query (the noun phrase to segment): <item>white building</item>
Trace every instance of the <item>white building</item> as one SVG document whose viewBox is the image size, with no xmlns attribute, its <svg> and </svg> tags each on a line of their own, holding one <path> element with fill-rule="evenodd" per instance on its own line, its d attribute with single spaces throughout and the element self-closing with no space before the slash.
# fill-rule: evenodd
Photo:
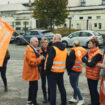
<svg viewBox="0 0 105 105">
<path fill-rule="evenodd" d="M 70 14 L 67 20 L 67 23 L 68 27 L 75 29 L 86 30 L 86 29 L 89 30 L 94 30 L 99 32 L 105 34 L 105 0 L 70 0 L 68 1 L 68 5 L 70 13 Z"/>
<path fill-rule="evenodd" d="M 32 16 L 32 12 L 31 7 L 35 5 L 34 4 L 30 2 L 30 0 L 29 1 L 29 3 L 25 3 L 11 4 L 10 3 L 8 4 L 0 5 L 0 17 L 3 17 L 4 21 L 5 21 L 10 24 L 10 25 L 14 27 L 15 30 L 25 30 L 23 31 L 27 30 L 38 27 L 36 25 L 36 18 L 35 20 Z"/>
</svg>

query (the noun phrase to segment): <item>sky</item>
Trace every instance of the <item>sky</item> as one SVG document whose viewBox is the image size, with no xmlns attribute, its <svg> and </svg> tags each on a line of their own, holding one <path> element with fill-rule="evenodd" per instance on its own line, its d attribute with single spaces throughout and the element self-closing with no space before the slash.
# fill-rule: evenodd
<svg viewBox="0 0 105 105">
<path fill-rule="evenodd" d="M 24 2 L 22 3 L 30 1 L 28 0 L 0 0 L 0 5 L 3 4 L 7 4 L 8 2 L 11 3 L 19 3 Z M 30 0 L 33 1 L 35 0 Z"/>
</svg>

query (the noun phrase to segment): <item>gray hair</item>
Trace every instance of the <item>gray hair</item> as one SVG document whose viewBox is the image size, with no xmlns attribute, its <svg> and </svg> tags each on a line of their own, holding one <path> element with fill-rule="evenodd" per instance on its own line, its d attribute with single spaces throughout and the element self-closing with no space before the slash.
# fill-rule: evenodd
<svg viewBox="0 0 105 105">
<path fill-rule="evenodd" d="M 37 37 L 33 37 L 30 39 L 30 43 L 33 43 L 34 40 L 38 40 Z"/>
</svg>

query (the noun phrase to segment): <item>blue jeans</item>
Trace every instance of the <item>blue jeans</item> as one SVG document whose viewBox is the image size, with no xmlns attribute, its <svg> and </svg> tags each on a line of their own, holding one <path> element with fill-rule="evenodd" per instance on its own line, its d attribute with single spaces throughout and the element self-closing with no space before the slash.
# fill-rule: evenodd
<svg viewBox="0 0 105 105">
<path fill-rule="evenodd" d="M 73 98 L 76 99 L 77 99 L 78 96 L 79 100 L 82 100 L 83 98 L 81 94 L 80 90 L 78 86 L 79 76 L 81 72 L 76 72 L 72 71 L 74 72 L 70 72 L 69 79 L 70 79 L 70 83 L 74 91 L 73 94 Z"/>
</svg>

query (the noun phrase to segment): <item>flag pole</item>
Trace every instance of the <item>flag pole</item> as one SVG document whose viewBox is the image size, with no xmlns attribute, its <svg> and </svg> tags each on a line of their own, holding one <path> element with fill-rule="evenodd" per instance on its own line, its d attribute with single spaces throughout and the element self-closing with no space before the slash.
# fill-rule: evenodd
<svg viewBox="0 0 105 105">
<path fill-rule="evenodd" d="M 15 32 L 20 36 L 22 36 L 22 39 L 28 44 L 30 45 L 30 44 L 23 36 L 24 35 L 22 35 L 16 31 L 13 32 Z"/>
</svg>

